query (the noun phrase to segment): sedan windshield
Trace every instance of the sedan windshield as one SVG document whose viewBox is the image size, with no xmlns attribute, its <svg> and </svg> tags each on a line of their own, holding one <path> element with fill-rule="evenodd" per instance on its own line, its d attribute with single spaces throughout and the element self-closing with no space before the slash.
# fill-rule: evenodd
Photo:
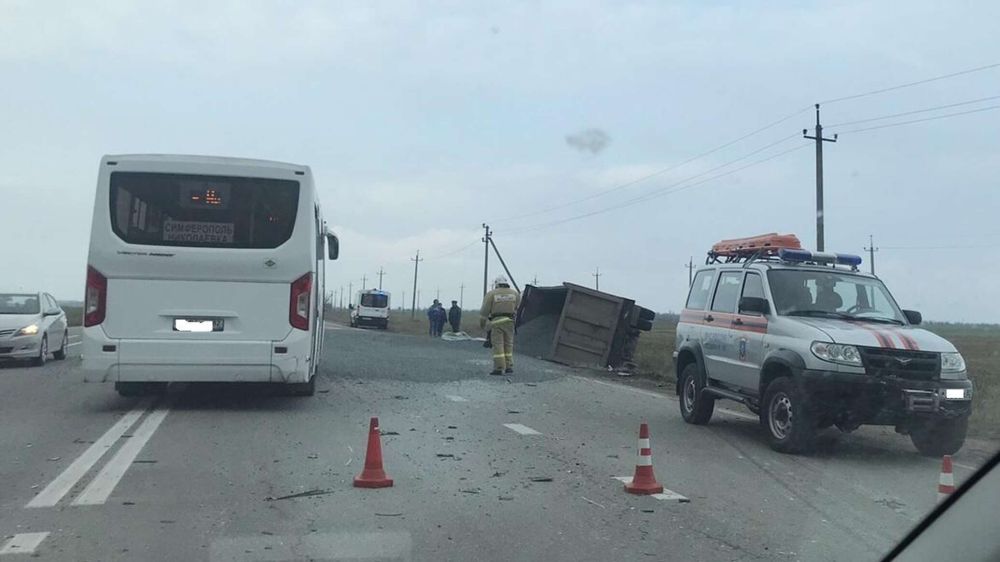
<svg viewBox="0 0 1000 562">
<path fill-rule="evenodd" d="M 0 294 L 0 314 L 38 314 L 40 310 L 40 306 L 38 296 L 33 294 Z"/>
<path fill-rule="evenodd" d="M 838 271 L 808 270 L 773 270 L 768 272 L 768 278 L 777 314 L 781 315 L 802 316 L 815 316 L 848 319 L 861 319 L 873 321 L 883 321 L 904 324 L 903 315 L 882 282 L 877 279 Z"/>
</svg>

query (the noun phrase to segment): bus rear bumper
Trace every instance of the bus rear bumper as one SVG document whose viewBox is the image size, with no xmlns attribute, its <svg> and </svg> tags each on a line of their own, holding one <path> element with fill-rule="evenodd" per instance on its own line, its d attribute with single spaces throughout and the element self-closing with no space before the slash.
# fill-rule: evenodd
<svg viewBox="0 0 1000 562">
<path fill-rule="evenodd" d="M 264 341 L 220 341 L 111 339 L 107 337 L 100 327 L 85 328 L 83 340 L 83 368 L 87 374 L 86 380 L 98 382 L 252 382 L 299 383 L 308 381 L 311 340 L 308 333 L 296 331 L 280 342 Z"/>
</svg>

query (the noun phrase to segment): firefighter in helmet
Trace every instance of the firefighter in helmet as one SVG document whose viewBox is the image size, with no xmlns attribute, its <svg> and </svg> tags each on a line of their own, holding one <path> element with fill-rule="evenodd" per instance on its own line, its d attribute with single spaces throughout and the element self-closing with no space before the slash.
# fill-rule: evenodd
<svg viewBox="0 0 1000 562">
<path fill-rule="evenodd" d="M 520 302 L 520 295 L 518 291 L 512 288 L 506 277 L 501 275 L 496 278 L 493 289 L 485 295 L 480 312 L 480 327 L 491 329 L 494 368 L 490 375 L 499 375 L 513 372 L 514 316 Z"/>
</svg>

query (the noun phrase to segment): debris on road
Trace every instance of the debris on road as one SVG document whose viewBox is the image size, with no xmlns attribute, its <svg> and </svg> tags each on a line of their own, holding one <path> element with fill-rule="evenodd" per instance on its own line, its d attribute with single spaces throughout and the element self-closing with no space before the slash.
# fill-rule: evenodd
<svg viewBox="0 0 1000 562">
<path fill-rule="evenodd" d="M 456 456 L 453 454 L 442 453 L 438 453 L 435 455 L 439 458 L 453 458 Z"/>
<path fill-rule="evenodd" d="M 532 482 L 552 482 L 554 478 L 550 477 L 544 476 L 541 476 L 537 477 L 531 477 L 529 480 Z"/>
<path fill-rule="evenodd" d="M 267 496 L 263 499 L 266 501 L 275 501 L 291 499 L 324 495 L 333 493 L 334 489 L 313 489 L 306 491 L 287 495 L 276 497 Z"/>
<path fill-rule="evenodd" d="M 521 411 L 517 410 L 510 410 L 510 409 L 506 411 L 509 414 L 518 414 L 522 413 Z"/>
<path fill-rule="evenodd" d="M 458 429 L 458 427 L 453 425 L 449 425 L 448 424 L 447 429 Z"/>
<path fill-rule="evenodd" d="M 145 460 L 139 459 L 141 460 L 137 460 L 133 461 L 133 464 L 155 464 L 159 461 L 155 460 L 150 460 L 152 459 Z"/>
<path fill-rule="evenodd" d="M 381 431 L 381 435 L 384 436 L 398 436 L 399 434 L 398 432 L 394 431 Z"/>
<path fill-rule="evenodd" d="M 507 471 L 502 472 L 498 471 L 496 471 L 490 476 L 493 477 L 500 477 L 507 473 L 505 472 Z"/>
<path fill-rule="evenodd" d="M 477 494 L 481 493 L 481 489 L 479 488 L 474 488 L 472 489 L 460 489 L 459 491 L 462 493 L 473 494 Z"/>
<path fill-rule="evenodd" d="M 384 517 L 394 517 L 403 515 L 403 513 L 402 512 L 396 513 L 379 513 L 377 512 L 373 515 Z"/>
<path fill-rule="evenodd" d="M 62 458 L 59 456 L 54 456 L 56 457 L 51 457 L 46 460 L 50 461 L 51 462 L 58 461 Z"/>
<path fill-rule="evenodd" d="M 602 509 L 606 509 L 607 508 L 603 505 L 587 498 L 582 496 L 580 498 L 589 503 L 599 507 Z"/>
<path fill-rule="evenodd" d="M 511 501 L 515 498 L 512 496 L 506 496 L 500 495 L 502 496 L 498 496 L 498 500 L 503 501 Z"/>
<path fill-rule="evenodd" d="M 408 398 L 407 396 L 401 395 L 395 395 L 394 394 L 393 399 L 402 400 L 407 400 Z"/>
<path fill-rule="evenodd" d="M 524 383 L 526 387 L 527 386 L 531 387 L 535 387 L 538 385 L 535 383 Z"/>
<path fill-rule="evenodd" d="M 309 459 L 314 460 L 319 458 L 319 455 L 315 453 L 307 455 L 308 460 Z"/>
</svg>

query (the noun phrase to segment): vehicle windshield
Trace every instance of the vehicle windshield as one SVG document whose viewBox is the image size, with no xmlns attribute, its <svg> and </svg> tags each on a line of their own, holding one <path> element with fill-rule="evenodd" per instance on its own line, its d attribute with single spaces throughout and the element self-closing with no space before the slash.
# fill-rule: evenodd
<svg viewBox="0 0 1000 562">
<path fill-rule="evenodd" d="M 0 294 L 0 314 L 38 314 L 40 310 L 40 304 L 38 296 L 33 294 Z"/>
<path fill-rule="evenodd" d="M 780 315 L 797 316 L 822 316 L 835 318 L 880 321 L 899 324 L 905 323 L 905 318 L 883 283 L 879 279 L 830 270 L 809 269 L 805 270 L 773 269 L 768 272 L 768 279 L 776 313 Z"/>
<path fill-rule="evenodd" d="M 367 294 L 362 294 L 360 302 L 361 306 L 377 308 L 383 308 L 388 306 L 388 295 L 369 293 Z"/>
</svg>

